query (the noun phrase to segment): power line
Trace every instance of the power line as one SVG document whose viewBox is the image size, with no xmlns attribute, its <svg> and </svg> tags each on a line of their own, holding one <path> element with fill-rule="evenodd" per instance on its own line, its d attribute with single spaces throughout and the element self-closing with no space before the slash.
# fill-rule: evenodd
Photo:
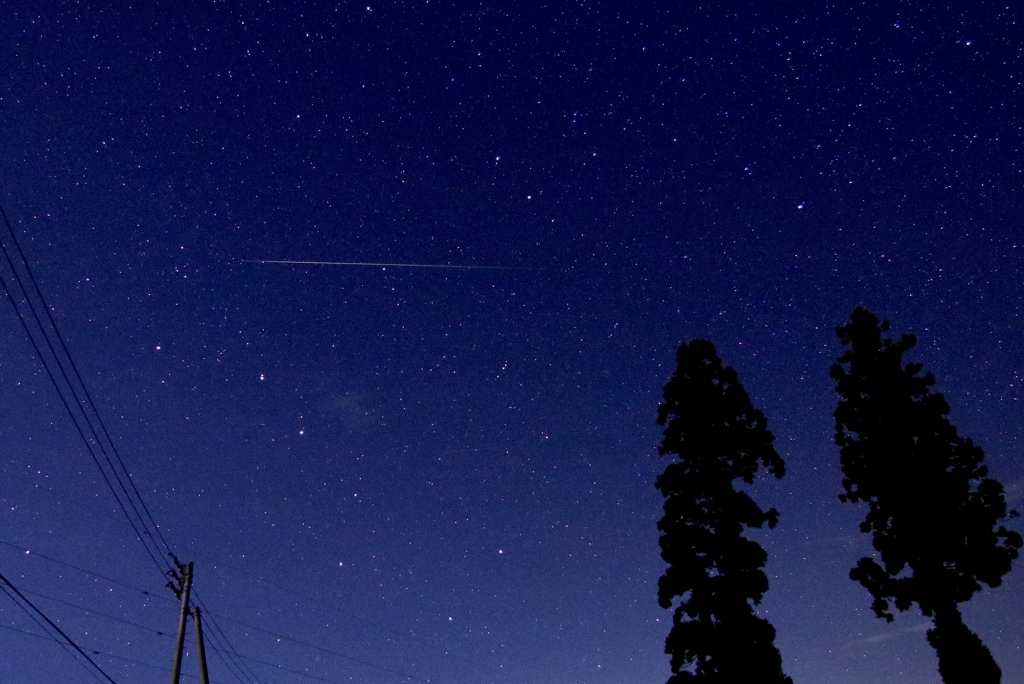
<svg viewBox="0 0 1024 684">
<path fill-rule="evenodd" d="M 229 641 L 215 620 L 208 619 L 207 624 L 214 628 L 203 632 L 206 636 L 210 637 L 211 647 L 225 665 L 239 681 L 245 680 L 259 684 L 259 679 L 245 663 L 239 653 Z M 209 617 L 209 612 L 204 605 L 200 603 L 200 607 Z"/>
<path fill-rule="evenodd" d="M 215 652 L 224 664 L 238 680 L 258 683 L 259 679 L 245 663 L 241 656 L 231 644 L 226 635 L 204 605 L 200 603 L 200 607 L 207 615 L 207 623 L 212 628 L 208 635 L 215 645 L 219 645 Z M 86 575 L 98 577 L 119 586 L 136 591 L 148 596 L 174 603 L 172 599 L 154 594 L 146 590 L 124 583 L 120 581 L 42 553 L 29 550 L 1 539 L 0 543 L 16 550 L 23 551 L 28 555 L 36 556 L 59 565 L 73 569 Z"/>
<path fill-rule="evenodd" d="M 33 551 L 7 541 L 0 539 L 0 544 L 4 545 L 16 550 L 24 552 L 25 555 L 42 558 L 48 561 L 68 568 L 73 569 L 86 575 L 97 577 L 122 587 L 136 591 L 153 598 L 172 603 L 177 603 L 172 599 L 165 596 L 155 594 L 147 590 L 133 586 L 95 572 L 53 557 L 37 551 Z"/>
<path fill-rule="evenodd" d="M 73 603 L 38 592 L 25 589 L 23 593 L 31 595 L 54 602 L 114 621 L 141 629 L 163 637 L 168 637 L 172 634 L 157 629 L 136 623 L 111 615 Z"/>
<path fill-rule="evenodd" d="M 213 630 L 207 634 L 215 644 L 223 644 L 216 652 L 218 656 L 225 665 L 239 681 L 259 682 L 259 678 L 245 664 L 241 657 L 228 640 L 222 629 L 216 621 L 215 616 L 211 615 L 204 604 L 199 603 L 200 608 L 207 614 L 207 623 Z M 140 593 L 158 600 L 177 603 L 172 599 L 120 581 L 74 564 L 61 560 L 40 552 L 26 549 L 22 546 L 0 539 L 0 545 L 4 545 L 28 555 L 41 558 L 48 561 L 77 571 L 85 575 L 97 577 L 111 583 Z M 194 592 L 193 597 L 198 598 Z"/>
<path fill-rule="evenodd" d="M 53 557 L 38 551 L 26 549 L 23 545 L 18 545 L 0 538 L 0 544 L 23 553 L 76 571 L 85 575 L 99 578 L 116 585 L 168 603 L 177 603 L 173 599 L 163 596 L 68 562 Z M 204 606 L 200 604 L 208 623 L 221 619 L 283 639 L 337 656 L 373 668 L 405 676 L 413 680 L 424 681 L 414 676 L 370 661 L 366 661 L 259 627 L 226 616 L 208 612 Z M 205 554 L 200 555 L 215 563 L 220 563 L 246 575 L 261 583 L 281 591 L 289 593 L 319 607 L 324 607 L 324 602 L 239 568 L 220 559 L 216 559 Z M 326 607 L 348 617 L 361 621 L 398 638 L 405 639 L 423 646 L 422 639 L 388 627 L 341 609 L 327 602 Z M 456 654 L 444 653 L 445 657 L 454 657 L 481 668 L 488 669 L 484 664 Z M 230 670 L 235 663 L 223 661 Z M 512 676 L 507 673 L 498 672 L 494 674 Z M 215 650 L 219 658 L 224 658 L 220 652 Z M 244 661 L 245 657 L 239 654 L 237 658 Z"/>
<path fill-rule="evenodd" d="M 141 661 L 109 653 L 97 651 L 93 651 L 93 655 L 98 655 L 125 662 L 167 672 L 171 672 L 170 668 Z M 193 679 L 200 679 L 195 675 L 183 672 L 179 676 Z M 218 684 L 224 684 L 219 680 L 214 680 L 209 680 Z"/>
<path fill-rule="evenodd" d="M 111 482 L 109 476 L 100 463 L 90 442 L 82 428 L 67 399 L 64 395 L 39 346 L 28 326 L 21 311 L 17 309 L 14 297 L 4 279 L 0 276 L 0 284 L 15 310 L 24 329 L 43 366 L 44 370 L 57 390 L 59 397 L 95 464 L 99 470 L 108 488 L 114 494 L 115 500 L 150 557 L 159 568 L 160 564 L 153 552 L 148 545 Z M 10 260 L 6 247 L 0 241 L 0 248 L 13 270 L 13 264 Z M 21 284 L 16 273 L 14 278 Z M 37 324 L 41 324 L 36 316 Z"/>
<path fill-rule="evenodd" d="M 229 617 L 210 613 L 201 605 L 207 623 L 214 623 L 216 618 L 237 624 L 248 629 L 261 632 L 265 634 L 350 661 L 354 663 L 385 672 L 413 681 L 427 683 L 429 680 L 383 665 L 352 656 Z M 36 551 L 31 551 L 0 538 L 0 544 L 16 550 L 77 571 L 85 575 L 96 577 L 133 591 L 173 603 L 171 598 L 155 595 L 148 591 Z M 212 649 L 233 672 L 237 676 L 236 668 L 245 667 L 245 661 L 279 667 L 238 653 L 222 653 L 223 647 L 217 645 L 220 641 L 215 637 Z M 80 609 L 123 622 L 163 635 L 164 633 L 86 608 L 72 604 L 67 604 Z M 63 603 L 64 601 L 40 594 L 35 594 L 45 598 Z M 267 583 L 280 589 L 287 590 L 287 588 L 271 583 Z M 296 595 L 309 599 L 298 592 L 291 591 Z M 392 632 L 396 635 L 403 636 L 397 632 Z"/>
<path fill-rule="evenodd" d="M 83 391 L 83 397 L 80 397 L 45 325 L 5 242 L 0 239 L 0 249 L 39 332 L 34 335 L 6 280 L 0 276 L 0 282 L 49 379 L 55 388 L 64 407 L 105 482 L 151 559 L 164 574 L 171 566 L 165 561 L 162 566 L 158 558 L 162 555 L 158 544 L 156 554 L 140 530 L 140 526 L 153 541 L 152 535 L 103 445 L 87 409 L 90 407 L 97 423 L 101 425 L 101 430 L 109 439 L 109 435 L 77 369 L 30 267 L 21 248 L 6 212 L 0 203 L 0 213 L 20 257 L 21 266 L 33 288 L 72 371 Z M 41 336 L 74 401 L 69 401 L 49 364 L 36 336 Z M 139 525 L 128 511 L 125 503 L 111 481 L 111 475 L 117 483 L 138 519 Z M 76 413 L 72 408 L 72 404 L 78 408 L 93 438 L 93 442 L 88 439 Z M 93 446 L 94 442 L 106 461 L 111 474 L 103 468 Z M 125 479 L 131 480 L 130 474 L 124 467 L 123 461 L 118 458 L 125 473 Z M 161 536 L 167 551 L 170 549 Z M 132 483 L 132 487 L 138 497 L 138 492 Z M 153 524 L 158 534 L 160 528 Z"/>
<path fill-rule="evenodd" d="M 337 656 L 355 663 L 405 678 L 409 680 L 429 684 L 429 680 L 424 679 L 401 671 L 351 656 L 291 637 L 284 635 L 278 634 L 260 627 L 252 625 L 231 618 L 223 617 L 225 619 L 248 628 L 313 649 L 332 655 Z"/>
<path fill-rule="evenodd" d="M 328 682 L 332 684 L 338 684 L 337 680 L 332 679 L 292 669 L 279 665 L 265 661 L 259 659 L 251 656 L 241 656 L 247 660 L 273 668 L 277 670 L 294 674 L 319 681 Z M 415 678 L 415 681 L 423 682 L 430 684 L 430 680 Z"/>
<path fill-rule="evenodd" d="M 35 335 L 5 279 L 0 275 L 0 283 L 49 378 L 92 459 L 140 542 L 163 576 L 171 572 L 171 565 L 164 557 L 173 555 L 170 547 L 142 497 L 122 459 L 83 380 L 22 249 L 4 208 L 0 203 L 0 214 L 20 258 L 21 269 L 25 272 L 39 303 L 45 312 L 49 328 L 42 322 L 36 306 L 4 241 L 0 238 L 0 248 L 38 330 Z M 237 651 L 217 624 L 212 622 L 214 639 L 221 639 L 226 653 L 233 655 L 240 674 L 239 681 L 257 682 L 255 676 L 239 659 Z M 49 365 L 35 336 L 40 334 L 73 399 L 69 400 Z M 94 449 L 94 442 L 119 488 L 115 488 Z M 76 412 L 71 407 L 72 403 L 77 407 L 93 439 L 88 440 Z M 50 329 L 67 361 L 66 367 L 51 338 Z M 67 372 L 69 368 L 81 390 L 81 398 Z M 108 452 L 99 434 L 102 434 L 110 448 Z M 114 459 L 120 467 L 120 473 L 114 463 Z M 130 506 L 134 517 L 127 511 Z"/>
<path fill-rule="evenodd" d="M 86 649 L 95 656 L 100 656 L 164 671 L 169 672 L 170 668 L 145 662 L 130 658 L 92 649 Z M 53 640 L 52 634 L 43 635 L 13 626 L 0 624 L 0 629 L 4 629 L 40 639 L 47 640 Z M 199 679 L 199 677 L 190 673 L 182 672 L 180 676 L 195 679 Z M 225 684 L 220 680 L 215 680 L 211 679 L 211 682 L 218 684 Z M 6 587 L 0 587 L 0 590 L 6 591 Z"/>
<path fill-rule="evenodd" d="M 378 622 L 342 609 L 329 600 L 315 598 L 307 594 L 267 579 L 261 575 L 256 574 L 224 560 L 205 553 L 197 553 L 196 555 L 214 563 L 222 565 L 265 585 L 297 597 L 319 608 L 329 608 L 342 615 L 370 626 L 394 637 L 411 641 L 415 643 L 422 643 L 421 639 L 405 631 L 387 626 Z"/>
<path fill-rule="evenodd" d="M 117 683 L 99 667 L 76 643 L 25 596 L 0 572 L 0 580 L 6 585 L 5 592 L 10 596 L 8 589 L 12 591 L 20 598 L 21 602 L 15 601 L 26 613 L 28 611 L 25 606 L 29 608 L 46 622 L 52 630 L 56 632 L 103 677 L 112 684 Z M 35 620 L 38 625 L 38 620 Z"/>
<path fill-rule="evenodd" d="M 79 665 L 86 669 L 95 680 L 98 676 L 83 664 L 75 657 L 74 652 L 70 650 L 67 644 L 56 637 L 39 618 L 17 599 L 6 586 L 0 583 L 0 591 L 2 591 L 45 633 L 39 634 L 22 630 L 18 630 L 36 637 L 52 641 L 56 643 L 64 650 L 71 655 Z"/>
<path fill-rule="evenodd" d="M 214 649 L 218 656 L 235 677 L 242 681 L 256 676 L 245 664 L 241 656 L 227 641 L 226 636 L 222 631 L 213 635 L 212 641 L 220 646 Z M 174 603 L 170 598 L 154 594 L 144 589 L 130 585 L 81 567 L 52 557 L 45 554 L 28 550 L 4 540 L 0 540 L 1 544 L 20 551 L 24 551 L 26 555 L 35 556 L 56 564 L 75 570 L 85 575 L 99 578 L 150 597 Z M 170 634 L 97 611 L 36 592 L 26 590 L 25 592 L 113 620 L 125 623 L 164 636 L 169 636 Z M 207 623 L 214 622 L 207 614 Z M 249 675 L 244 671 L 249 669 Z"/>
<path fill-rule="evenodd" d="M 220 648 L 216 652 L 219 658 L 238 680 L 258 683 L 260 678 L 247 666 L 240 655 L 230 642 L 214 616 L 201 601 L 194 591 L 193 596 L 201 609 L 207 614 L 207 623 L 210 630 L 207 634 L 215 644 L 220 644 Z M 53 557 L 36 551 L 32 551 L 4 540 L 0 539 L 0 544 L 25 553 L 77 571 L 87 575 L 97 577 L 122 587 L 133 590 L 154 598 L 175 603 L 170 597 L 161 596 L 148 591 Z"/>
<path fill-rule="evenodd" d="M 448 651 L 438 640 L 413 634 L 402 630 L 390 627 L 381 623 L 342 609 L 332 600 L 312 597 L 308 594 L 269 580 L 262 576 L 248 571 L 222 559 L 201 552 L 196 555 L 213 563 L 222 565 L 265 585 L 295 596 L 320 609 L 328 609 L 396 638 L 409 642 L 446 658 L 453 658 L 494 674 L 509 678 L 514 677 L 509 673 L 497 670 L 493 667 L 468 657 Z M 232 618 L 224 617 L 227 621 L 238 622 Z"/>
<path fill-rule="evenodd" d="M 0 247 L 23 302 L 21 307 L 4 276 L 0 275 L 0 285 L 11 303 L 22 327 L 74 426 L 118 506 L 150 558 L 164 576 L 170 573 L 172 567 L 165 557 L 175 557 L 170 546 L 141 495 L 115 444 L 85 383 L 30 266 L 6 212 L 0 203 L 0 213 L 19 259 L 20 269 L 4 241 L 0 238 Z M 232 644 L 210 611 L 196 593 L 194 602 L 208 614 L 209 634 L 217 646 L 216 650 L 224 663 L 240 681 L 258 684 L 258 678 Z M 427 681 L 397 671 L 335 653 L 352 660 L 418 681 Z M 27 308 L 35 327 L 30 325 L 22 307 Z M 44 310 L 45 323 L 38 310 L 39 306 Z M 44 354 L 43 347 L 50 353 Z"/>
</svg>

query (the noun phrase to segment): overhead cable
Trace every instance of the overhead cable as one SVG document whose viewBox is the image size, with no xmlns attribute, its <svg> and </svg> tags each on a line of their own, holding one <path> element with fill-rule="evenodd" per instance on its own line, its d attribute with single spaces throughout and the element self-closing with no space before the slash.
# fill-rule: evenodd
<svg viewBox="0 0 1024 684">
<path fill-rule="evenodd" d="M 14 601 L 27 613 L 31 616 L 29 609 L 44 620 L 50 628 L 55 632 L 98 673 L 111 684 L 117 683 L 101 669 L 89 655 L 84 652 L 75 642 L 8 580 L 1 572 L 0 580 L 5 586 L 4 591 L 10 595 L 7 589 L 14 592 L 21 601 Z"/>
<path fill-rule="evenodd" d="M 167 558 L 174 555 L 126 467 L 80 374 L 22 249 L 6 212 L 0 203 L 0 214 L 19 258 L 17 265 L 4 240 L 0 238 L 0 249 L 19 292 L 22 306 L 4 277 L 0 273 L 0 285 L 10 302 L 44 369 L 104 481 L 146 552 L 162 574 L 166 576 L 172 568 Z M 239 657 L 237 651 L 217 625 L 213 623 L 213 633 L 223 641 L 223 649 L 237 661 L 231 669 L 240 671 L 239 681 L 258 684 L 258 680 Z M 48 325 L 44 323 L 37 308 L 43 308 Z M 34 328 L 23 311 L 24 306 L 28 308 Z M 97 449 L 108 467 L 103 467 Z M 25 283 L 26 279 L 32 286 L 31 293 Z M 64 379 L 64 386 L 58 380 L 58 375 Z M 43 351 L 44 346 L 49 352 L 49 358 Z M 50 363 L 60 372 L 56 375 Z M 86 436 L 86 431 L 93 436 L 91 440 Z"/>
</svg>

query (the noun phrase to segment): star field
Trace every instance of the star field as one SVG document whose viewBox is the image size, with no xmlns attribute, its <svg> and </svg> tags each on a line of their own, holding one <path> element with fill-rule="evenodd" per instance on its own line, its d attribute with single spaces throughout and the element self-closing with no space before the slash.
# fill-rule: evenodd
<svg viewBox="0 0 1024 684">
<path fill-rule="evenodd" d="M 680 341 L 709 337 L 767 417 L 788 475 L 754 484 L 757 501 L 781 511 L 778 528 L 757 534 L 769 553 L 770 588 L 760 609 L 774 624 L 785 671 L 797 682 L 934 684 L 941 681 L 916 608 L 885 625 L 847 571 L 871 546 L 856 529 L 864 511 L 842 503 L 829 366 L 841 351 L 833 330 L 862 304 L 920 340 L 912 356 L 935 373 L 959 430 L 980 444 L 1012 507 L 1024 507 L 1022 394 L 1024 37 L 1020 7 L 1003 3 L 687 4 L 587 2 L 539 5 L 412 0 L 390 3 L 47 4 L 13 3 L 0 27 L 0 199 L 99 411 L 161 531 L 180 558 L 196 562 L 196 591 L 243 664 L 209 653 L 212 680 L 600 684 L 666 680 L 670 612 L 657 607 L 659 498 L 656 411 Z M 0 307 L 0 570 L 119 681 L 167 681 L 178 607 L 83 447 L 8 301 Z M 6 596 L 0 598 L 4 682 L 91 681 L 86 671 Z M 1001 586 L 965 604 L 965 621 L 988 644 L 1010 682 L 1024 669 L 1017 618 L 1024 610 L 1020 563 Z M 191 644 L 183 672 L 198 673 Z"/>
</svg>

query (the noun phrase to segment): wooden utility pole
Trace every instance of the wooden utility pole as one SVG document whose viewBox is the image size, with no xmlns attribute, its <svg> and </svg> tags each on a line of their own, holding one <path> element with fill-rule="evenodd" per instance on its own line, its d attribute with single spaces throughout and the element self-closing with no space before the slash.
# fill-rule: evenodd
<svg viewBox="0 0 1024 684">
<path fill-rule="evenodd" d="M 189 610 L 190 591 L 192 582 L 193 562 L 183 565 L 176 557 L 172 557 L 178 569 L 170 572 L 173 581 L 167 584 L 181 599 L 181 607 L 175 654 L 170 684 L 179 684 L 185 632 Z"/>
<path fill-rule="evenodd" d="M 195 623 L 200 671 L 201 684 L 209 684 L 204 642 L 202 630 L 200 608 L 196 606 L 192 609 L 192 613 Z"/>
</svg>

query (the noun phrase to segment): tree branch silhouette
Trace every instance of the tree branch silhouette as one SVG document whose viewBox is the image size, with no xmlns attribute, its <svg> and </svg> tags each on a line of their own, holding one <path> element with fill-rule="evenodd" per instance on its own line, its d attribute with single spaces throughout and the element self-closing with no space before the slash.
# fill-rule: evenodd
<svg viewBox="0 0 1024 684">
<path fill-rule="evenodd" d="M 844 493 L 839 496 L 843 502 L 866 502 L 869 508 L 860 530 L 871 535 L 878 557 L 862 557 L 849 575 L 869 591 L 876 616 L 893 621 L 893 607 L 904 612 L 915 603 L 935 624 L 926 637 L 938 654 L 940 675 L 946 684 L 999 684 L 1002 673 L 985 644 L 963 624 L 958 605 L 970 599 L 984 585 L 997 588 L 1022 546 L 1022 536 L 1000 524 L 1016 512 L 1007 510 L 1002 484 L 989 477 L 982 448 L 960 435 L 948 419 L 950 408 L 943 396 L 930 390 L 936 380 L 917 363 L 903 363 L 903 355 L 917 344 L 914 335 L 902 335 L 897 341 L 883 336 L 890 326 L 862 307 L 855 309 L 848 324 L 836 329 L 845 350 L 831 370 L 840 399 L 835 415 L 835 440 L 840 449 Z"/>
<path fill-rule="evenodd" d="M 673 674 L 668 684 L 727 682 L 760 682 L 768 684 L 792 684 L 782 669 L 781 657 L 775 645 L 775 628 L 752 610 L 769 587 L 763 568 L 768 556 L 759 544 L 743 536 L 744 529 L 777 524 L 777 510 L 763 511 L 747 493 L 734 488 L 738 479 L 750 484 L 761 466 L 780 479 L 784 473 L 784 462 L 773 447 L 774 438 L 762 412 L 753 407 L 733 368 L 724 367 L 711 341 L 694 339 L 677 350 L 677 369 L 664 389 L 664 403 L 659 407 L 658 424 L 666 427 L 658 453 L 675 457 L 655 483 L 665 498 L 664 515 L 659 524 L 662 558 L 670 565 L 659 582 L 659 602 L 663 608 L 674 608 L 673 625 L 665 643 Z"/>
</svg>

